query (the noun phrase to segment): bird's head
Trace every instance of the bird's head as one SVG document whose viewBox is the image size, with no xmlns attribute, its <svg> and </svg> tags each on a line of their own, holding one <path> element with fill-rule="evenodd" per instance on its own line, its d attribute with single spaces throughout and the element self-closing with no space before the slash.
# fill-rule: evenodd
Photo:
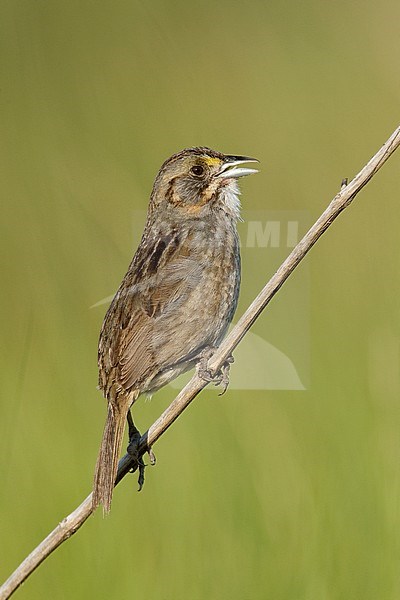
<svg viewBox="0 0 400 600">
<path fill-rule="evenodd" d="M 250 162 L 258 162 L 257 159 L 244 156 L 226 155 L 205 147 L 196 147 L 183 150 L 165 161 L 158 174 L 154 184 L 151 200 L 151 208 L 163 207 L 168 210 L 176 210 L 182 214 L 201 217 L 207 209 L 221 208 L 235 218 L 239 218 L 239 210 L 240 206 L 238 198 L 239 191 L 237 183 L 238 178 L 257 172 L 257 170 L 242 166 Z"/>
</svg>

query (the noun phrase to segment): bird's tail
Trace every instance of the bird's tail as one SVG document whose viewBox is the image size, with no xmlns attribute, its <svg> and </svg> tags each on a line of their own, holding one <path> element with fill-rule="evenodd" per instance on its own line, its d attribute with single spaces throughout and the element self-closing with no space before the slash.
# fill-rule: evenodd
<svg viewBox="0 0 400 600">
<path fill-rule="evenodd" d="M 118 463 L 127 416 L 131 402 L 131 397 L 119 397 L 119 405 L 109 402 L 108 405 L 108 413 L 96 466 L 92 501 L 93 511 L 101 504 L 103 507 L 103 513 L 109 513 L 117 471 Z"/>
</svg>

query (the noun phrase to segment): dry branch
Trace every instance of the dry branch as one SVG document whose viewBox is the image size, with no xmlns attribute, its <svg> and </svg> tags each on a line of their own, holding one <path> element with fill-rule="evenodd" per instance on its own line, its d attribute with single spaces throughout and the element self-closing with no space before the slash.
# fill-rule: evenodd
<svg viewBox="0 0 400 600">
<path fill-rule="evenodd" d="M 293 250 L 247 310 L 211 358 L 208 365 L 210 372 L 217 372 L 276 293 L 314 244 L 342 211 L 350 204 L 356 195 L 376 173 L 400 144 L 400 127 L 398 127 L 382 147 L 348 185 L 344 185 L 323 213 Z M 58 546 L 75 533 L 92 513 L 91 493 L 81 505 L 62 521 L 31 553 L 0 588 L 0 600 L 6 600 L 26 579 Z M 152 446 L 207 384 L 196 373 L 171 404 L 142 437 L 140 443 L 140 453 L 142 454 Z M 120 460 L 116 484 L 135 466 L 128 454 Z"/>
</svg>

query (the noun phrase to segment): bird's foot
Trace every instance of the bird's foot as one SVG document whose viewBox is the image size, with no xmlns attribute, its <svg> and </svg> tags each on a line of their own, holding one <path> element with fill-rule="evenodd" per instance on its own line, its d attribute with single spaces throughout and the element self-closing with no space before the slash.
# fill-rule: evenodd
<svg viewBox="0 0 400 600">
<path fill-rule="evenodd" d="M 144 473 L 146 465 L 144 463 L 142 455 L 139 454 L 139 447 L 140 443 L 141 435 L 139 431 L 136 427 L 133 421 L 130 411 L 129 411 L 127 416 L 128 424 L 129 443 L 127 448 L 127 452 L 132 458 L 134 462 L 129 472 L 135 472 L 137 468 L 139 472 L 138 481 L 139 486 L 138 491 L 142 491 L 141 490 L 144 484 Z"/>
<path fill-rule="evenodd" d="M 146 465 L 143 460 L 143 456 L 139 454 L 139 448 L 141 436 L 133 421 L 130 411 L 129 411 L 127 416 L 129 432 L 129 443 L 127 449 L 128 454 L 132 457 L 134 463 L 130 471 L 132 473 L 138 469 L 139 473 L 138 480 L 139 487 L 137 491 L 141 491 L 145 481 L 144 474 Z M 156 465 L 156 458 L 152 449 L 148 447 L 147 452 L 152 466 Z"/>
<path fill-rule="evenodd" d="M 225 393 L 229 385 L 229 377 L 230 367 L 234 360 L 233 356 L 229 356 L 218 372 L 214 374 L 208 369 L 208 361 L 217 348 L 208 347 L 201 353 L 197 367 L 197 373 L 200 378 L 209 383 L 212 383 L 217 386 L 222 385 L 222 390 L 219 394 L 220 396 Z"/>
<path fill-rule="evenodd" d="M 127 452 L 133 460 L 133 465 L 129 472 L 134 473 L 137 468 L 139 473 L 138 480 L 138 484 L 139 486 L 138 491 L 142 491 L 141 490 L 144 484 L 144 473 L 146 465 L 145 464 L 142 457 L 139 453 L 139 444 L 141 436 L 139 432 L 129 436 L 129 443 L 127 448 Z"/>
</svg>

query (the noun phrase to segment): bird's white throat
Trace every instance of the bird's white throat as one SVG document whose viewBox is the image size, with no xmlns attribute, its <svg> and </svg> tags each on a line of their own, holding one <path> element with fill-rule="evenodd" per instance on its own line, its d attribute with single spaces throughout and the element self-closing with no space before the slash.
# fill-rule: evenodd
<svg viewBox="0 0 400 600">
<path fill-rule="evenodd" d="M 241 192 L 240 192 L 238 184 L 236 180 L 231 179 L 228 184 L 221 188 L 220 193 L 220 197 L 226 211 L 230 215 L 237 220 L 241 220 L 240 212 L 241 206 L 239 196 Z"/>
</svg>

